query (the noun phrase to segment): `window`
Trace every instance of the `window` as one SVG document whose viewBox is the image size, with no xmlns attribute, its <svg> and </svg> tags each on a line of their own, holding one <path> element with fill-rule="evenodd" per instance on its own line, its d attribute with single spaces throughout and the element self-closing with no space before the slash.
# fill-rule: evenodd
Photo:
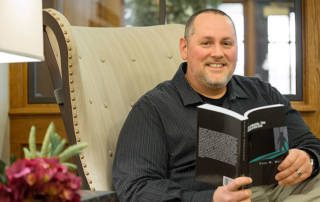
<svg viewBox="0 0 320 202">
<path fill-rule="evenodd" d="M 262 65 L 262 69 L 268 71 L 269 73 L 264 80 L 268 80 L 277 87 L 280 92 L 286 94 L 296 94 L 296 86 L 294 85 L 296 82 L 296 58 L 295 51 L 296 47 L 295 42 L 295 32 L 291 30 L 294 29 L 294 13 L 290 13 L 289 15 L 270 15 L 267 17 L 268 29 L 268 50 L 265 58 Z"/>
<path fill-rule="evenodd" d="M 301 38 L 301 1 L 287 0 L 278 1 L 274 0 L 255 0 L 251 1 L 243 1 L 243 3 L 222 3 L 217 7 L 229 14 L 234 21 L 238 34 L 237 38 L 244 43 L 239 45 L 239 61 L 235 73 L 242 75 L 255 76 L 260 78 L 265 81 L 269 82 L 283 94 L 292 100 L 302 100 L 302 76 L 301 49 L 302 45 Z M 241 6 L 245 7 L 244 8 L 241 17 Z M 243 33 L 246 33 L 246 38 Z"/>
<path fill-rule="evenodd" d="M 302 100 L 302 68 L 301 55 L 302 51 L 301 36 L 301 1 L 297 0 L 206 0 L 197 1 L 183 0 L 178 1 L 174 0 L 117 0 L 113 1 L 103 0 L 68 0 L 70 1 L 57 0 L 53 1 L 45 0 L 44 6 L 56 8 L 66 16 L 72 25 L 89 26 L 146 26 L 160 24 L 165 22 L 170 23 L 180 23 L 184 24 L 188 17 L 197 10 L 207 8 L 217 7 L 229 14 L 235 24 L 238 40 L 238 61 L 235 74 L 260 77 L 262 80 L 270 82 L 274 86 L 282 93 L 292 100 Z M 33 66 L 29 72 L 29 82 L 32 76 L 35 81 L 29 85 L 30 96 L 34 103 L 41 102 L 53 102 L 52 93 L 48 93 L 47 90 L 52 88 L 36 77 L 40 78 L 47 72 L 35 72 L 41 69 Z"/>
<path fill-rule="evenodd" d="M 256 33 L 254 44 L 255 44 L 255 63 L 256 67 L 253 75 L 257 76 L 264 80 L 269 82 L 274 86 L 282 93 L 292 100 L 302 100 L 302 61 L 301 22 L 301 1 L 289 0 L 276 1 L 276 0 L 269 1 L 263 0 L 261 1 L 255 0 L 255 11 L 252 15 L 256 19 L 254 33 Z"/>
<path fill-rule="evenodd" d="M 38 62 L 36 63 L 28 63 L 28 103 L 32 104 L 45 103 L 55 103 L 55 100 L 53 91 L 53 87 L 48 69 L 45 62 Z"/>
<path fill-rule="evenodd" d="M 188 17 L 196 10 L 205 8 L 216 7 L 226 12 L 231 17 L 234 22 L 236 29 L 238 41 L 238 61 L 235 74 L 260 77 L 263 80 L 268 82 L 279 90 L 283 94 L 292 100 L 302 100 L 302 88 L 301 39 L 301 1 L 293 0 L 225 0 L 217 4 L 217 1 L 195 1 L 191 3 L 187 1 L 182 1 L 176 2 L 167 0 L 167 19 L 168 23 L 174 22 L 184 23 Z M 181 8 L 182 11 L 172 10 L 171 6 Z"/>
<path fill-rule="evenodd" d="M 244 61 L 245 57 L 244 40 L 244 23 L 243 4 L 241 3 L 223 3 L 218 6 L 218 10 L 219 9 L 227 13 L 232 19 L 234 23 L 236 30 L 237 37 L 238 43 L 238 60 L 236 68 L 234 74 L 243 75 L 245 75 L 245 68 Z"/>
<path fill-rule="evenodd" d="M 260 77 L 263 80 L 268 82 L 279 90 L 283 94 L 292 100 L 302 100 L 302 91 L 301 38 L 301 1 L 287 0 L 246 0 L 240 1 L 230 0 L 226 0 L 216 6 L 220 9 L 226 12 L 233 19 L 236 29 L 238 41 L 238 61 L 235 74 Z M 201 6 L 197 0 L 192 4 L 185 2 L 185 6 L 179 5 L 185 9 L 184 14 L 190 14 L 184 18 L 186 19 L 196 10 L 205 8 L 216 7 L 215 1 L 203 1 Z M 169 23 L 174 22 L 185 23 L 181 18 L 181 14 L 177 16 L 179 20 L 175 20 L 174 13 L 170 12 L 170 6 L 167 5 L 167 15 Z M 167 0 L 169 5 L 175 2 Z M 174 4 L 182 4 L 177 2 Z M 178 5 L 173 6 L 178 7 Z"/>
</svg>

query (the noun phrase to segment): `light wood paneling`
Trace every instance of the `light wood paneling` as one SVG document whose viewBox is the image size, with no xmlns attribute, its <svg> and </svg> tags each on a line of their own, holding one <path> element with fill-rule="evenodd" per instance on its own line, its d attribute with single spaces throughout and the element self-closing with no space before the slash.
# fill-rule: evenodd
<svg viewBox="0 0 320 202">
<path fill-rule="evenodd" d="M 245 21 L 245 30 L 244 34 L 245 46 L 245 75 L 249 76 L 253 76 L 255 75 L 256 61 L 256 47 L 255 40 L 256 42 L 255 23 L 255 18 L 253 17 L 248 17 L 244 19 Z M 251 0 L 250 1 L 246 1 L 244 4 L 244 12 L 247 13 L 254 13 L 255 11 L 255 3 Z M 249 15 L 252 16 L 254 15 Z"/>
<path fill-rule="evenodd" d="M 313 132 L 320 138 L 320 128 L 319 123 L 320 119 L 319 114 L 320 116 L 320 94 L 319 90 L 320 82 L 320 23 L 319 15 L 320 9 L 320 1 L 316 0 L 304 0 L 303 3 L 302 14 L 303 20 L 302 18 L 303 30 L 302 32 L 303 50 L 303 101 L 299 102 L 293 102 L 293 106 L 300 111 L 304 119 L 308 124 Z"/>
<path fill-rule="evenodd" d="M 42 113 L 59 114 L 60 112 L 58 106 L 55 104 L 28 104 L 28 91 L 27 86 L 28 88 L 27 81 L 28 77 L 27 68 L 27 64 L 23 63 L 16 63 L 18 64 L 14 64 L 10 65 L 9 73 L 10 75 L 9 81 L 10 91 L 10 114 L 14 114 L 37 113 Z"/>
<path fill-rule="evenodd" d="M 32 125 L 35 125 L 37 129 L 37 141 L 38 143 L 42 142 L 43 137 L 45 133 L 46 129 L 51 121 L 55 123 L 58 133 L 64 137 L 66 137 L 66 133 L 64 127 L 60 114 L 59 107 L 55 104 L 28 104 L 27 73 L 27 64 L 19 64 L 14 64 L 10 65 L 9 71 L 10 107 L 9 113 L 10 121 L 10 144 L 11 156 L 22 157 L 22 150 L 23 146 L 27 145 L 28 141 L 28 137 L 29 131 Z"/>
<path fill-rule="evenodd" d="M 11 115 L 10 122 L 10 130 L 11 136 L 10 134 L 11 148 L 11 155 L 18 157 L 22 157 L 23 155 L 22 148 L 28 144 L 28 137 L 30 129 L 32 125 L 36 126 L 37 144 L 41 144 L 43 137 L 50 122 L 54 122 L 56 129 L 59 134 L 65 134 L 63 123 L 59 115 L 38 115 L 30 114 L 28 115 Z"/>
</svg>

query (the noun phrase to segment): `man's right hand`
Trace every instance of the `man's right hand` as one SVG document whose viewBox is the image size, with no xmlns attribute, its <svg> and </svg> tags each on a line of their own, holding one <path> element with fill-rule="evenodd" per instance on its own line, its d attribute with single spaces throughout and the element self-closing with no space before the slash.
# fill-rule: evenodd
<svg viewBox="0 0 320 202">
<path fill-rule="evenodd" d="M 231 182 L 227 185 L 218 187 L 214 193 L 213 196 L 213 202 L 250 202 L 251 200 L 252 193 L 250 189 L 240 189 L 244 186 L 252 183 L 252 179 L 248 177 L 239 177 L 237 178 L 236 178 Z"/>
</svg>

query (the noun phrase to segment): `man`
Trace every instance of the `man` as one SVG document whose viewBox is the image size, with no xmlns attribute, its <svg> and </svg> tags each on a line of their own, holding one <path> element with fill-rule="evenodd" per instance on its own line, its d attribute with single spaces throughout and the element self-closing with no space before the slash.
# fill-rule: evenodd
<svg viewBox="0 0 320 202">
<path fill-rule="evenodd" d="M 146 94 L 133 106 L 122 129 L 119 137 L 113 170 L 113 177 L 114 185 L 120 201 L 188 201 L 201 202 L 212 201 L 216 202 L 225 201 L 280 201 L 291 200 L 291 194 L 307 201 L 315 190 L 317 179 L 311 177 L 317 175 L 320 150 L 320 143 L 309 130 L 297 112 L 291 108 L 289 101 L 268 84 L 257 79 L 233 75 L 237 59 L 237 45 L 235 29 L 232 20 L 223 12 L 212 8 L 194 13 L 187 22 L 184 38 L 180 39 L 180 55 L 186 62 L 181 64 L 173 79 L 162 83 Z M 216 187 L 195 180 L 195 172 L 197 121 L 197 111 L 196 106 L 206 102 L 227 108 L 243 114 L 248 109 L 269 104 L 281 103 L 285 105 L 287 111 L 286 122 L 288 127 L 290 150 L 288 155 L 278 167 L 279 171 L 275 177 L 279 185 L 255 187 L 251 189 L 241 189 L 244 185 L 249 185 L 253 180 L 248 177 L 238 177 L 226 186 Z M 304 193 L 308 193 L 309 198 L 304 198 Z"/>
</svg>

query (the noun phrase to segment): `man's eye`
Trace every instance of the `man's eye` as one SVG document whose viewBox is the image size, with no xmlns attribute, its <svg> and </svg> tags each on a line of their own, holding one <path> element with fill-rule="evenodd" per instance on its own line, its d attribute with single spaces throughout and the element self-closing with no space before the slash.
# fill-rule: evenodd
<svg viewBox="0 0 320 202">
<path fill-rule="evenodd" d="M 233 44 L 233 42 L 229 41 L 224 41 L 223 44 L 225 46 L 232 46 Z"/>
<path fill-rule="evenodd" d="M 206 41 L 202 42 L 201 41 L 201 45 L 206 46 L 210 45 L 210 42 Z"/>
</svg>

